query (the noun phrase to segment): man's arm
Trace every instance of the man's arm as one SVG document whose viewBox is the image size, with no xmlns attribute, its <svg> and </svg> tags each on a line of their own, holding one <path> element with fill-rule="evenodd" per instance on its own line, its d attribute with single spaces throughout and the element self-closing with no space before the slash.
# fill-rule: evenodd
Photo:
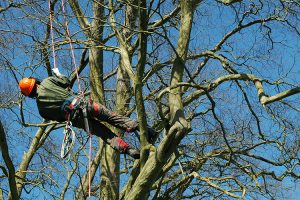
<svg viewBox="0 0 300 200">
<path fill-rule="evenodd" d="M 58 84 L 65 88 L 70 88 L 71 84 L 71 83 L 68 77 L 60 73 L 59 69 L 57 68 L 53 68 L 52 70 L 54 74 L 57 78 L 57 80 Z"/>
</svg>

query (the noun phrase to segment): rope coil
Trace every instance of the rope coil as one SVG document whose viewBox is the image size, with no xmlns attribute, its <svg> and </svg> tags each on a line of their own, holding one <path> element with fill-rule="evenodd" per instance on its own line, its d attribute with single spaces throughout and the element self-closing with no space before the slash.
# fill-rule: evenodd
<svg viewBox="0 0 300 200">
<path fill-rule="evenodd" d="M 61 148 L 61 153 L 60 155 L 62 159 L 65 159 L 69 154 L 72 149 L 73 146 L 75 142 L 75 133 L 71 126 L 72 126 L 71 122 L 67 122 L 63 132 L 64 134 L 64 136 Z"/>
</svg>

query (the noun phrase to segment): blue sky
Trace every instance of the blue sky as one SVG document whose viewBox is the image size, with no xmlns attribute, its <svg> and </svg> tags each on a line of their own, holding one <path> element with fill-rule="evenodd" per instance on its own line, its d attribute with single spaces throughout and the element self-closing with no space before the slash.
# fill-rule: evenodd
<svg viewBox="0 0 300 200">
<path fill-rule="evenodd" d="M 267 35 L 269 28 L 260 25 L 256 25 L 240 32 L 235 36 L 228 40 L 227 44 L 221 51 L 222 54 L 230 59 L 241 57 L 235 61 L 240 62 L 244 61 L 242 56 L 247 56 L 250 58 L 241 66 L 236 66 L 238 70 L 247 73 L 253 73 L 260 77 L 267 76 L 271 81 L 276 81 L 278 76 L 283 76 L 282 81 L 287 81 L 299 86 L 300 69 L 299 65 L 300 59 L 299 51 L 300 41 L 298 36 L 288 28 L 277 23 L 266 23 L 272 30 L 271 35 L 274 42 L 273 50 L 269 51 L 272 46 L 269 42 Z M 200 5 L 195 15 L 195 20 L 192 31 L 190 48 L 192 53 L 198 53 L 199 49 L 204 50 L 211 49 L 225 34 L 236 26 L 236 16 L 232 7 L 219 6 L 215 1 L 207 1 L 206 4 Z M 29 45 L 27 48 L 17 48 L 15 52 L 9 51 L 3 52 L 11 61 L 13 65 L 21 69 L 22 74 L 18 74 L 18 80 L 23 76 L 29 76 L 34 75 L 43 78 L 47 76 L 45 69 L 41 63 L 37 62 L 40 57 L 39 50 Z M 27 134 L 33 138 L 36 128 L 21 128 L 16 121 L 19 114 L 17 107 L 12 110 L 0 110 L 4 122 L 12 129 L 8 132 L 8 136 L 11 140 L 11 145 L 17 147 L 17 151 L 11 151 L 17 164 L 19 163 L 23 152 L 26 151 L 26 145 L 29 141 L 24 140 L 21 134 Z M 34 30 L 36 36 L 44 32 L 45 26 L 42 26 L 34 20 L 22 21 L 20 18 L 10 25 L 17 30 L 20 25 L 29 32 Z M 41 118 L 38 115 L 34 100 L 26 100 L 24 104 L 27 122 L 40 122 Z M 66 48 L 66 51 L 58 51 L 57 58 L 62 72 L 68 74 L 72 67 L 70 57 L 70 53 Z M 5 88 L 3 92 L 13 91 L 15 96 L 18 96 L 18 89 L 14 87 L 15 81 L 11 79 L 10 72 L 1 72 L 0 77 L 6 82 L 2 82 L 0 88 Z M 217 62 L 212 62 L 207 65 L 211 68 L 203 73 L 198 79 L 215 78 L 220 75 L 214 71 L 220 69 L 220 64 Z M 107 73 L 111 71 L 113 66 L 117 65 L 118 56 L 109 53 L 105 53 L 105 62 L 106 66 L 105 71 Z M 292 180 L 287 179 L 286 183 L 291 185 L 294 189 L 290 191 L 291 199 L 296 199 L 300 192 L 298 185 L 294 186 Z M 49 139 L 58 141 L 58 145 L 62 138 L 62 128 L 52 133 Z M 164 51 L 165 45 L 159 49 L 159 56 L 163 61 L 168 60 L 171 53 Z M 266 120 L 266 126 L 263 128 L 275 133 L 280 127 L 275 126 Z M 249 87 L 248 91 L 255 105 L 260 106 L 257 101 L 256 91 Z M 276 87 L 268 87 L 266 90 L 267 94 L 273 95 L 278 91 Z M 175 44 L 178 32 L 172 29 L 169 33 Z M 18 38 L 20 42 L 29 44 L 33 41 L 27 37 Z M 286 113 L 286 116 L 293 116 L 295 120 L 299 119 L 299 112 Z M 298 95 L 288 99 L 295 100 L 295 106 L 299 106 Z M 78 30 L 78 26 L 71 24 L 72 34 Z M 82 50 L 75 50 L 77 63 Z M 46 193 L 44 197 L 38 197 L 42 194 L 37 190 L 37 199 L 49 198 Z M 223 92 L 228 85 L 226 84 L 218 89 Z M 219 103 L 220 108 L 227 106 L 224 102 Z M 250 19 L 256 19 L 263 16 L 256 16 L 252 15 Z M 242 96 L 236 97 L 236 102 L 240 102 Z M 25 66 L 31 66 L 35 70 L 29 69 L 24 69 Z M 111 40 L 109 44 L 116 45 L 115 40 Z M 108 83 L 108 87 L 113 87 L 115 83 Z M 205 110 L 205 106 L 197 108 L 200 110 Z M 227 107 L 233 109 L 235 105 L 233 104 Z M 82 37 L 82 33 L 75 36 L 78 38 Z M 4 87 L 7 83 L 11 84 L 8 88 Z M 202 60 L 191 63 L 196 65 Z M 225 97 L 227 93 L 223 93 L 220 97 Z M 17 135 L 21 141 L 15 139 L 15 135 Z M 86 69 L 83 76 L 87 76 L 87 71 Z M 260 115 L 267 117 L 266 113 Z M 32 57 L 31 52 L 36 52 Z M 27 197 L 33 197 L 32 193 Z M 86 170 L 83 165 L 82 171 Z M 44 11 L 48 11 L 45 6 Z M 39 162 L 36 157 L 35 162 Z M 262 9 L 268 9 L 267 6 Z M 60 37 L 55 39 L 59 41 Z M 253 67 L 244 67 L 247 65 Z M 24 191 L 23 195 L 27 196 Z M 14 39 L 9 37 L 6 39 Z M 229 51 L 233 51 L 232 55 Z M 234 118 L 239 116 L 231 116 Z"/>
</svg>

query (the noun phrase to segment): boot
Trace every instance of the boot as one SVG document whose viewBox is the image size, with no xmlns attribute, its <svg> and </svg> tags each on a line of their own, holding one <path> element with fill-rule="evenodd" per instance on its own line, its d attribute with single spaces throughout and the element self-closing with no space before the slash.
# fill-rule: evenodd
<svg viewBox="0 0 300 200">
<path fill-rule="evenodd" d="M 135 149 L 131 147 L 130 147 L 126 149 L 125 153 L 132 157 L 132 158 L 136 159 L 140 159 L 140 154 L 139 150 Z"/>
</svg>

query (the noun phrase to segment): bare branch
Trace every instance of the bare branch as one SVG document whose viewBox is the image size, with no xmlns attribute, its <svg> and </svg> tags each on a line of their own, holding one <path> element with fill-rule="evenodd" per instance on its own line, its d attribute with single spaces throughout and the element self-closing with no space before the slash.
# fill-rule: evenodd
<svg viewBox="0 0 300 200">
<path fill-rule="evenodd" d="M 85 31 L 86 35 L 89 35 L 90 33 L 89 31 L 90 25 L 87 19 L 84 15 L 79 4 L 77 0 L 69 0 L 70 5 L 82 29 Z"/>
<path fill-rule="evenodd" d="M 23 5 L 25 4 L 19 3 L 10 3 L 8 6 L 4 7 L 0 7 L 0 13 L 4 12 L 10 9 L 11 8 L 19 8 Z"/>
<path fill-rule="evenodd" d="M 217 1 L 226 5 L 230 5 L 238 2 L 242 2 L 242 0 L 217 0 Z"/>
<path fill-rule="evenodd" d="M 7 142 L 6 137 L 3 126 L 1 120 L 0 123 L 0 145 L 3 159 L 7 167 L 8 171 L 8 178 L 11 195 L 12 199 L 19 199 L 20 194 L 18 194 L 17 187 L 15 172 L 15 168 L 11 158 L 9 154 L 8 146 Z M 6 170 L 3 170 L 4 168 L 0 167 L 2 168 L 3 172 L 6 172 L 7 174 Z"/>
</svg>

